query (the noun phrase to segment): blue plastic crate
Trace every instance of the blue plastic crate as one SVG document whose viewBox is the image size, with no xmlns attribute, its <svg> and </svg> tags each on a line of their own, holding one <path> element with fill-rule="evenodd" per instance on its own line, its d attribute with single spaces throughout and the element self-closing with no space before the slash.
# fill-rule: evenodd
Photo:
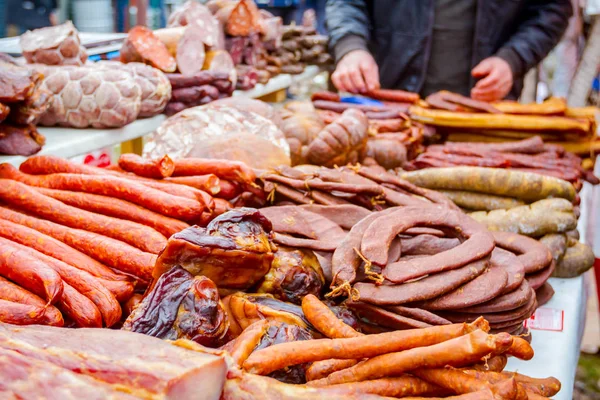
<svg viewBox="0 0 600 400">
<path fill-rule="evenodd" d="M 370 106 L 379 107 L 383 107 L 384 105 L 383 103 L 377 100 L 369 98 L 356 96 L 344 96 L 346 97 L 341 97 L 340 101 L 344 103 L 348 103 L 355 104 Z"/>
</svg>

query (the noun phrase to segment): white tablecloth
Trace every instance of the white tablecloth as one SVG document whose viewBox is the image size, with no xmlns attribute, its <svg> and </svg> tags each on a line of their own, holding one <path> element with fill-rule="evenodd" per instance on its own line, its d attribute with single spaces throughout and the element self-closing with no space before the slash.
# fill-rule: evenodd
<svg viewBox="0 0 600 400">
<path fill-rule="evenodd" d="M 40 132 L 46 137 L 46 143 L 38 154 L 41 155 L 51 155 L 69 158 L 121 143 L 144 136 L 154 131 L 166 118 L 163 114 L 150 118 L 137 120 L 130 124 L 118 129 L 83 129 L 61 128 L 38 128 Z M 17 166 L 27 159 L 27 157 L 17 156 L 0 156 L 0 163 L 9 163 Z"/>
<path fill-rule="evenodd" d="M 560 380 L 562 384 L 561 391 L 553 398 L 557 400 L 571 400 L 576 369 L 579 357 L 579 351 L 585 323 L 586 301 L 587 297 L 585 290 L 584 280 L 582 276 L 571 279 L 550 278 L 549 282 L 555 290 L 555 296 L 541 308 L 545 311 L 552 311 L 555 317 L 562 314 L 562 331 L 555 331 L 531 329 L 532 335 L 532 346 L 536 352 L 533 360 L 523 361 L 511 358 L 505 370 L 519 372 L 533 377 L 542 378 L 553 376 Z"/>
</svg>

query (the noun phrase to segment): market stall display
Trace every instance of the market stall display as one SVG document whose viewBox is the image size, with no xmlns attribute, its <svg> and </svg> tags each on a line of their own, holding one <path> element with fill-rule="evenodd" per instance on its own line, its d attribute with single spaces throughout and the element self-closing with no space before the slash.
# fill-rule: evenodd
<svg viewBox="0 0 600 400">
<path fill-rule="evenodd" d="M 592 160 L 579 158 L 594 152 L 595 109 L 567 107 L 563 100 L 552 98 L 538 106 L 511 102 L 483 103 L 444 90 L 427 97 L 398 90 L 372 90 L 363 98 L 344 97 L 332 92 L 314 92 L 310 102 L 290 102 L 277 109 L 259 101 L 232 96 L 234 89 L 248 89 L 278 74 L 301 72 L 306 64 L 330 65 L 326 37 L 317 35 L 309 14 L 302 26 L 287 26 L 249 0 L 211 0 L 205 5 L 190 0 L 174 11 L 166 29 L 132 28 L 122 44 L 121 61 L 88 62 L 72 23 L 27 33 L 21 41 L 28 64 L 24 67 L 1 55 L 0 74 L 7 90 L 0 97 L 0 152 L 30 155 L 40 150 L 34 124 L 80 128 L 116 128 L 163 112 L 169 116 L 148 140 L 141 155 L 125 153 L 109 168 L 95 168 L 52 156 L 33 156 L 20 165 L 0 164 L 0 358 L 16 367 L 0 369 L 6 381 L 0 392 L 27 398 L 42 395 L 61 397 L 274 399 L 297 398 L 383 398 L 538 399 L 557 395 L 561 383 L 555 378 L 539 379 L 504 370 L 508 360 L 532 360 L 537 335 L 530 318 L 559 291 L 564 277 L 578 277 L 595 262 L 591 248 L 579 242 L 578 219 L 588 211 L 579 198 L 582 186 L 599 182 L 589 169 Z M 51 383 L 41 384 L 33 375 L 52 376 Z"/>
<path fill-rule="evenodd" d="M 253 173 L 240 163 L 221 161 L 173 161 L 167 158 L 155 162 L 168 166 L 164 175 L 169 175 L 168 182 L 135 175 L 150 176 L 145 172 L 157 166 L 136 156 L 124 155 L 121 161 L 122 172 L 82 166 L 63 159 L 46 156 L 34 157 L 22 164 L 20 172 L 7 163 L 1 166 L 3 182 L 0 235 L 3 249 L 2 276 L 18 284 L 25 294 L 14 297 L 7 282 L 4 300 L 21 304 L 21 297 L 31 308 L 32 322 L 60 325 L 66 323 L 82 327 L 109 327 L 119 322 L 122 312 L 119 302 L 125 303 L 133 294 L 134 287 L 141 290 L 151 282 L 156 256 L 166 245 L 168 237 L 188 227 L 190 223 L 206 224 L 215 216 L 233 207 L 226 199 L 240 203 L 237 199 L 254 179 Z M 36 308 L 39 304 L 55 304 L 60 312 L 51 307 L 48 315 Z M 16 313 L 6 322 L 21 323 L 30 317 Z M 29 263 L 27 268 L 18 267 L 23 262 Z"/>
<path fill-rule="evenodd" d="M 469 212 L 469 216 L 484 224 L 491 230 L 517 233 L 538 239 L 552 251 L 556 266 L 552 273 L 554 277 L 573 277 L 581 274 L 593 266 L 594 256 L 590 247 L 578 241 L 577 222 L 579 214 L 578 207 L 578 196 L 574 186 L 567 181 L 556 178 L 541 168 L 541 174 L 519 170 L 478 167 L 442 167 L 440 168 L 428 168 L 411 172 L 400 172 L 399 175 L 419 186 L 440 191 L 445 194 L 459 206 Z M 561 175 L 570 172 L 566 166 L 559 171 Z M 570 163 L 572 170 L 579 174 L 581 170 Z M 589 179 L 597 179 L 591 174 Z M 467 143 L 459 145 L 468 147 Z"/>
</svg>

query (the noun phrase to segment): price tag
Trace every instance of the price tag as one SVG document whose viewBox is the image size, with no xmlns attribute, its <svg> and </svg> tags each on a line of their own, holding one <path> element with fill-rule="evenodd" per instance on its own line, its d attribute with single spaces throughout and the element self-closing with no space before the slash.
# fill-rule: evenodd
<svg viewBox="0 0 600 400">
<path fill-rule="evenodd" d="M 564 310 L 561 310 L 549 308 L 538 308 L 534 314 L 530 318 L 525 321 L 525 326 L 531 329 L 538 330 L 556 331 L 563 332 Z"/>
</svg>

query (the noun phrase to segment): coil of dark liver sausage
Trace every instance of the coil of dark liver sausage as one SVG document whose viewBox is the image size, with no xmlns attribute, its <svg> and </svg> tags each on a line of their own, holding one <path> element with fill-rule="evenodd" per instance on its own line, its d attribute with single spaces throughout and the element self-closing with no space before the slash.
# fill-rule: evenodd
<svg viewBox="0 0 600 400">
<path fill-rule="evenodd" d="M 528 303 L 532 294 L 530 286 L 526 280 L 524 280 L 519 288 L 512 292 L 503 295 L 481 304 L 461 309 L 460 311 L 466 313 L 481 314 L 507 311 L 518 308 Z"/>
<path fill-rule="evenodd" d="M 387 210 L 369 215 L 354 225 L 350 231 L 336 249 L 332 258 L 332 275 L 334 279 L 331 285 L 340 286 L 347 283 L 353 283 L 356 279 L 356 272 L 361 263 L 361 259 L 356 251 L 360 246 L 364 233 L 371 223 L 383 215 L 384 217 L 397 210 L 397 208 L 392 208 Z"/>
<path fill-rule="evenodd" d="M 405 207 L 388 216 L 378 218 L 366 229 L 361 245 L 361 252 L 369 260 L 377 265 L 383 266 L 387 264 L 389 247 L 394 237 L 408 229 L 417 226 L 444 226 L 454 230 L 466 240 L 457 247 L 435 255 L 407 261 L 400 261 L 387 265 L 383 275 L 390 281 L 399 283 L 433 273 L 461 267 L 471 262 L 484 257 L 491 253 L 495 245 L 493 237 L 483 226 L 470 219 L 460 212 L 434 207 Z"/>
<path fill-rule="evenodd" d="M 4 207 L 0 207 L 0 219 L 7 220 L 39 231 L 60 241 L 117 270 L 149 282 L 152 277 L 152 272 L 156 259 L 156 255 L 143 252 L 122 242 L 100 235 L 82 230 L 69 228 L 52 222 L 35 218 L 9 209 Z"/>
<path fill-rule="evenodd" d="M 4 238 L 0 238 L 0 275 L 18 284 L 22 287 L 41 297 L 46 300 L 48 304 L 53 304 L 59 300 L 63 291 L 63 282 L 59 274 L 39 260 L 16 246 L 19 245 Z"/>
<path fill-rule="evenodd" d="M 523 265 L 526 274 L 534 273 L 548 266 L 552 259 L 552 255 L 546 246 L 534 239 L 510 232 L 492 232 L 495 242 L 499 247 L 517 254 L 519 260 Z"/>
<path fill-rule="evenodd" d="M 507 272 L 508 278 L 505 289 L 501 294 L 505 294 L 513 291 L 521 285 L 525 277 L 525 272 L 523 264 L 515 254 L 498 247 L 497 247 L 492 251 L 491 262 L 492 266 L 499 266 Z"/>
<path fill-rule="evenodd" d="M 486 270 L 489 264 L 488 259 L 482 259 L 474 262 L 460 268 L 435 274 L 419 280 L 398 285 L 377 285 L 370 283 L 357 283 L 353 286 L 359 293 L 360 300 L 374 304 L 381 305 L 395 305 L 431 299 L 435 298 L 457 288 L 461 285 L 474 279 Z"/>
<path fill-rule="evenodd" d="M 526 275 L 526 279 L 532 289 L 536 290 L 544 284 L 553 274 L 556 268 L 556 263 L 553 259 L 549 265 L 549 266 L 535 273 Z"/>
<path fill-rule="evenodd" d="M 419 304 L 419 307 L 429 310 L 437 310 L 458 309 L 484 303 L 495 298 L 503 292 L 506 286 L 507 280 L 507 273 L 503 268 L 492 263 L 488 270 L 473 280 L 458 288 L 440 297 Z"/>
<path fill-rule="evenodd" d="M 120 240 L 148 252 L 156 254 L 160 252 L 166 244 L 166 238 L 156 231 L 144 225 L 93 213 L 70 206 L 38 192 L 33 188 L 13 180 L 0 179 L 0 199 L 4 203 L 18 208 L 27 212 L 70 227 L 97 233 Z"/>
<path fill-rule="evenodd" d="M 0 169 L 0 178 L 14 179 L 31 186 L 43 187 L 53 189 L 77 191 L 120 198 L 143 206 L 164 215 L 183 220 L 193 220 L 199 217 L 205 209 L 198 201 L 174 196 L 159 190 L 147 187 L 144 184 L 113 176 L 105 175 L 100 176 L 72 174 L 55 174 L 39 176 L 22 174 L 9 164 L 1 164 Z"/>
</svg>

